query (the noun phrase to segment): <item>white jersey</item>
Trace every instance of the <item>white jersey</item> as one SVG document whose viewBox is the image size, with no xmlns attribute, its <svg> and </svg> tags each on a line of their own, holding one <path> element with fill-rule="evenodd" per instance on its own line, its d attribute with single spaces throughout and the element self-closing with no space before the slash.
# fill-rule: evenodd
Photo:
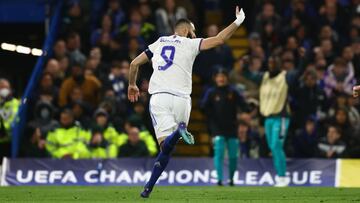
<svg viewBox="0 0 360 203">
<path fill-rule="evenodd" d="M 192 74 L 193 64 L 196 57 L 200 53 L 201 38 L 191 39 L 174 35 L 161 37 L 157 41 L 150 45 L 145 52 L 152 62 L 152 66 L 154 70 L 149 83 L 149 94 L 162 93 L 168 93 L 188 98 L 192 90 Z"/>
</svg>

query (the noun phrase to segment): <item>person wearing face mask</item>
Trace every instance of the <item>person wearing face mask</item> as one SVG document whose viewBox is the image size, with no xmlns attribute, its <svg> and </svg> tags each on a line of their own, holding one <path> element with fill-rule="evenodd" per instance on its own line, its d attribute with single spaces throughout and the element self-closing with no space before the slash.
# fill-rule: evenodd
<svg viewBox="0 0 360 203">
<path fill-rule="evenodd" d="M 40 101 L 35 105 L 34 119 L 30 121 L 27 126 L 25 136 L 23 136 L 23 142 L 21 152 L 25 157 L 47 157 L 48 155 L 45 148 L 46 138 L 47 133 L 59 127 L 59 123 L 54 119 L 55 110 L 51 103 L 44 101 Z"/>
<path fill-rule="evenodd" d="M 101 83 L 97 78 L 91 75 L 86 75 L 85 77 L 83 68 L 80 64 L 76 64 L 72 66 L 71 75 L 71 76 L 64 80 L 62 84 L 61 85 L 59 93 L 59 107 L 63 107 L 69 103 L 70 101 L 71 94 L 74 88 L 80 88 L 83 95 L 83 101 L 87 102 L 88 103 L 93 107 L 97 106 L 100 100 L 100 97 Z"/>
<path fill-rule="evenodd" d="M 239 153 L 238 147 L 240 142 L 237 138 L 237 127 L 236 118 L 238 110 L 247 110 L 247 105 L 241 95 L 232 87 L 228 83 L 228 76 L 226 70 L 221 68 L 215 72 L 214 79 L 216 86 L 208 90 L 202 100 L 201 105 L 202 110 L 206 113 L 208 120 L 210 132 L 213 136 L 214 158 L 214 163 L 217 173 L 218 184 L 219 186 L 223 185 L 223 164 L 225 151 L 228 150 L 229 164 L 229 185 L 233 187 L 233 178 L 237 165 L 237 161 Z"/>
<path fill-rule="evenodd" d="M 11 131 L 11 125 L 14 120 L 17 113 L 20 105 L 20 101 L 18 99 L 14 98 L 12 94 L 10 82 L 6 79 L 0 79 L 0 159 L 1 157 L 10 155 L 10 151 Z"/>
<path fill-rule="evenodd" d="M 90 154 L 87 147 L 91 139 L 91 135 L 90 131 L 83 130 L 79 125 L 75 122 L 73 112 L 68 109 L 64 109 L 60 115 L 60 126 L 47 134 L 46 142 L 45 146 L 47 150 L 51 157 L 60 159 L 61 158 L 71 158 L 75 159 L 84 158 L 89 158 Z"/>
</svg>

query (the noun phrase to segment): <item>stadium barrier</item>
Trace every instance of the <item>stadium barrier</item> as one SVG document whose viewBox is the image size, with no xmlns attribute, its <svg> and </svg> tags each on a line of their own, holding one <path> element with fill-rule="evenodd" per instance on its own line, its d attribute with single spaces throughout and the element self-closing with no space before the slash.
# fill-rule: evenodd
<svg viewBox="0 0 360 203">
<path fill-rule="evenodd" d="M 3 163 L 1 182 L 1 186 L 34 185 L 106 185 L 135 186 L 144 185 L 146 180 L 150 177 L 153 162 L 153 158 L 131 158 L 100 160 L 74 160 L 66 159 L 62 160 L 48 159 L 12 159 L 4 158 Z M 360 160 L 346 159 L 329 160 L 321 159 L 290 159 L 288 162 L 288 170 L 287 175 L 290 186 L 316 186 L 339 187 L 360 187 L 360 178 L 356 171 L 360 168 Z M 214 185 L 216 182 L 216 173 L 213 167 L 213 160 L 210 158 L 174 158 L 169 164 L 168 168 L 161 177 L 159 181 L 159 185 L 180 185 L 199 186 Z M 276 181 L 277 177 L 273 169 L 271 159 L 246 159 L 238 161 L 238 169 L 235 174 L 234 183 L 240 186 L 272 186 Z M 224 177 L 227 178 L 227 171 L 224 167 Z"/>
</svg>

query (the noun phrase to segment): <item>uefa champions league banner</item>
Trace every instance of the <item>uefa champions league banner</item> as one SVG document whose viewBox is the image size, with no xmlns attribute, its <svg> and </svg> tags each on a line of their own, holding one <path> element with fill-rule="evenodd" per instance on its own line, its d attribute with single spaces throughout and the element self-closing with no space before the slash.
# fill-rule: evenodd
<svg viewBox="0 0 360 203">
<path fill-rule="evenodd" d="M 8 185 L 113 185 L 132 186 L 136 185 L 141 186 L 149 179 L 154 160 L 146 158 L 134 159 L 125 158 L 123 159 L 95 160 L 78 160 L 30 159 L 4 159 L 1 181 L 1 185 L 5 186 Z M 174 158 L 170 162 L 166 170 L 159 179 L 158 185 L 187 185 L 198 186 L 213 185 L 217 182 L 216 177 L 216 172 L 213 167 L 213 160 L 210 158 Z M 309 160 L 289 160 L 287 176 L 291 186 L 335 186 L 336 160 L 307 159 Z M 251 160 L 239 160 L 238 165 L 238 169 L 235 174 L 234 183 L 240 186 L 271 186 L 276 182 L 277 178 L 270 159 L 265 159 Z M 227 165 L 225 162 L 224 173 L 224 180 L 227 180 Z"/>
</svg>

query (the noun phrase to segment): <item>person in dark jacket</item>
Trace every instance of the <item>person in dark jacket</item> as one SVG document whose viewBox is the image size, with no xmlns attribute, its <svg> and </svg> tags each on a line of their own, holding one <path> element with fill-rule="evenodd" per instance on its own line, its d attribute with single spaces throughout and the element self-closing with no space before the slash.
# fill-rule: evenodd
<svg viewBox="0 0 360 203">
<path fill-rule="evenodd" d="M 303 81 L 299 87 L 294 93 L 294 102 L 295 100 L 294 109 L 294 122 L 297 128 L 300 128 L 305 125 L 308 117 L 312 115 L 316 115 L 320 119 L 324 118 L 328 107 L 327 100 L 325 93 L 317 82 L 317 76 L 315 70 L 309 70 L 304 72 Z"/>
<path fill-rule="evenodd" d="M 118 156 L 121 157 L 142 157 L 149 156 L 149 152 L 146 145 L 144 141 L 140 140 L 140 136 L 139 134 L 140 132 L 138 128 L 137 127 L 133 127 L 129 130 L 128 135 L 128 142 L 120 147 Z"/>
<path fill-rule="evenodd" d="M 237 138 L 237 120 L 236 118 L 239 107 L 243 110 L 247 108 L 243 98 L 228 83 L 228 76 L 225 69 L 218 69 L 215 74 L 214 78 L 216 86 L 209 89 L 206 93 L 201 103 L 201 107 L 207 116 L 211 135 L 213 136 L 214 150 L 214 164 L 217 171 L 218 185 L 222 185 L 222 171 L 225 147 L 228 151 L 229 163 L 229 184 L 233 186 L 233 180 L 232 180 L 237 164 L 239 140 Z"/>
<path fill-rule="evenodd" d="M 293 137 L 294 156 L 298 158 L 310 158 L 314 157 L 316 152 L 318 140 L 317 119 L 315 116 L 309 116 L 305 122 L 303 129 L 298 130 L 296 133 L 294 139 Z"/>
<path fill-rule="evenodd" d="M 318 144 L 318 153 L 319 157 L 324 158 L 337 158 L 342 157 L 346 149 L 346 144 L 341 139 L 341 129 L 335 126 L 329 126 L 328 129 L 327 135 L 320 140 Z"/>
</svg>

